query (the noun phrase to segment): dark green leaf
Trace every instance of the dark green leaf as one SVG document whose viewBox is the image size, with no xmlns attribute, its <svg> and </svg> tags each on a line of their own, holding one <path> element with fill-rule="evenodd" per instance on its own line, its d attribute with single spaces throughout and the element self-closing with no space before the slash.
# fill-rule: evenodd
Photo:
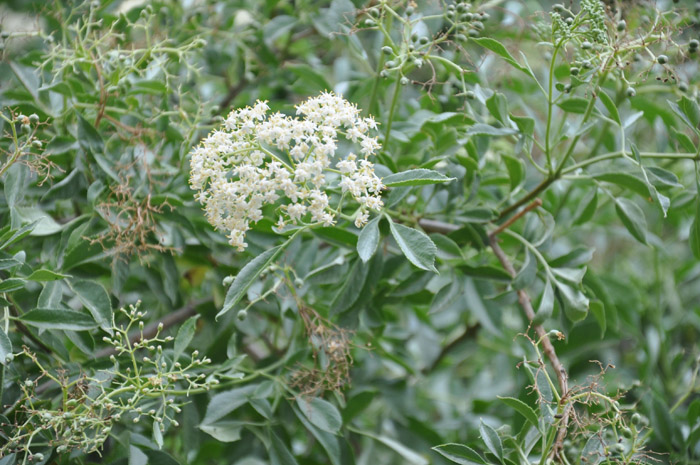
<svg viewBox="0 0 700 465">
<path fill-rule="evenodd" d="M 643 244 L 647 244 L 647 223 L 643 212 L 637 204 L 626 198 L 616 198 L 615 201 L 616 211 L 621 221 L 633 237 Z"/>
<path fill-rule="evenodd" d="M 388 187 L 413 186 L 451 182 L 456 178 L 449 178 L 436 171 L 427 169 L 420 168 L 397 173 L 387 176 L 382 179 L 383 184 Z"/>
<path fill-rule="evenodd" d="M 366 224 L 362 229 L 359 235 L 357 243 L 357 251 L 361 260 L 366 263 L 373 256 L 376 251 L 380 238 L 379 223 L 382 217 L 381 216 L 377 216 Z"/>
<path fill-rule="evenodd" d="M 480 424 L 480 431 L 481 437 L 488 449 L 492 454 L 498 458 L 501 463 L 504 463 L 503 456 L 503 448 L 502 444 L 501 439 L 496 431 L 490 426 L 486 424 L 481 419 Z"/>
<path fill-rule="evenodd" d="M 33 272 L 25 279 L 35 281 L 51 281 L 58 280 L 71 277 L 68 275 L 64 275 L 51 270 L 45 269 L 41 269 Z"/>
<path fill-rule="evenodd" d="M 315 426 L 322 430 L 334 434 L 338 434 L 342 425 L 342 419 L 340 414 L 334 405 L 320 398 L 315 397 L 310 399 L 302 397 L 297 397 L 297 404 L 300 410 L 307 419 Z"/>
<path fill-rule="evenodd" d="M 249 262 L 239 271 L 227 293 L 223 307 L 216 317 L 217 319 L 234 308 L 237 303 L 243 298 L 250 287 L 267 268 L 277 259 L 289 242 L 288 241 L 281 245 L 267 250 Z"/>
<path fill-rule="evenodd" d="M 601 91 L 597 94 L 601 101 L 609 112 L 610 116 L 618 125 L 622 125 L 618 109 L 613 100 L 609 97 L 605 91 L 601 89 Z"/>
<path fill-rule="evenodd" d="M 467 130 L 466 134 L 470 136 L 480 135 L 481 136 L 504 136 L 516 134 L 519 132 L 515 129 L 509 128 L 498 128 L 482 123 L 478 123 L 473 125 Z"/>
<path fill-rule="evenodd" d="M 558 106 L 564 111 L 568 113 L 581 114 L 585 113 L 589 103 L 589 99 L 581 98 L 570 98 L 559 103 Z"/>
<path fill-rule="evenodd" d="M 536 259 L 529 250 L 526 253 L 524 264 L 513 280 L 513 287 L 517 290 L 524 289 L 534 282 L 537 276 L 537 263 Z"/>
<path fill-rule="evenodd" d="M 10 340 L 7 334 L 0 327 L 0 364 L 5 365 L 9 365 L 13 358 L 12 349 L 12 345 Z"/>
<path fill-rule="evenodd" d="M 76 311 L 60 309 L 35 309 L 23 314 L 20 318 L 21 321 L 29 325 L 44 329 L 55 329 L 79 331 L 92 329 L 97 327 L 98 325 L 91 316 Z"/>
<path fill-rule="evenodd" d="M 70 283 L 71 287 L 85 307 L 89 310 L 94 319 L 103 330 L 111 335 L 113 331 L 114 316 L 109 295 L 103 286 L 93 281 L 82 280 Z"/>
<path fill-rule="evenodd" d="M 488 463 L 475 451 L 467 446 L 461 444 L 449 443 L 433 447 L 431 448 L 452 462 L 462 465 L 484 465 Z"/>
<path fill-rule="evenodd" d="M 498 55 L 511 65 L 529 76 L 534 77 L 531 71 L 526 67 L 519 64 L 503 45 L 495 39 L 486 37 L 482 38 L 471 38 L 470 40 L 477 44 L 490 50 Z"/>
<path fill-rule="evenodd" d="M 389 220 L 392 235 L 402 251 L 409 261 L 419 268 L 437 273 L 434 263 L 436 252 L 436 246 L 425 233 L 394 222 Z"/>
<path fill-rule="evenodd" d="M 195 315 L 183 323 L 178 330 L 177 334 L 174 341 L 173 356 L 173 362 L 177 362 L 180 356 L 189 345 L 195 334 L 196 322 L 200 315 Z"/>
<path fill-rule="evenodd" d="M 510 397 L 501 397 L 497 397 L 509 406 L 517 411 L 527 419 L 531 424 L 537 428 L 539 428 L 538 416 L 533 408 L 529 406 L 519 399 Z"/>
</svg>

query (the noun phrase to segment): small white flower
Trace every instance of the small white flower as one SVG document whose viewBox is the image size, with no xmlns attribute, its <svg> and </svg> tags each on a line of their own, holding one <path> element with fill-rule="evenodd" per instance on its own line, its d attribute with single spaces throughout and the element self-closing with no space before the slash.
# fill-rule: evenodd
<svg viewBox="0 0 700 465">
<path fill-rule="evenodd" d="M 278 229 L 290 223 L 296 224 L 309 217 L 311 222 L 331 226 L 335 223 L 335 211 L 330 205 L 329 191 L 348 193 L 361 207 L 354 224 L 361 228 L 369 219 L 368 209 L 378 210 L 382 207 L 381 192 L 384 186 L 374 172 L 374 165 L 366 158 L 382 149 L 376 137 L 369 137 L 368 132 L 377 128 L 377 123 L 372 117 L 362 118 L 358 108 L 340 96 L 325 92 L 296 106 L 297 117 L 293 118 L 279 113 L 269 115 L 267 102 L 257 101 L 254 106 L 234 110 L 228 115 L 222 127 L 214 130 L 191 153 L 190 187 L 196 191 L 194 198 L 203 205 L 207 219 L 215 228 L 227 232 L 231 245 L 242 251 L 247 247 L 245 236 L 251 224 L 263 219 L 264 205 L 278 205 Z M 359 144 L 363 159 L 350 152 L 345 158 L 337 155 L 339 133 L 351 142 Z M 329 170 L 341 173 L 340 180 L 334 175 L 327 178 Z M 330 169 L 334 158 L 336 170 Z"/>
</svg>

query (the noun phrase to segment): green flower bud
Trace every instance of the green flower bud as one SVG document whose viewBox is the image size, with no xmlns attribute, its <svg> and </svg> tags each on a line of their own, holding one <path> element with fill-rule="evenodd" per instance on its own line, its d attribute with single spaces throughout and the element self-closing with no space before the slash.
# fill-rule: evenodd
<svg viewBox="0 0 700 465">
<path fill-rule="evenodd" d="M 466 98 L 470 100 L 474 100 L 476 97 L 475 93 L 472 91 L 467 91 L 466 94 Z"/>
<path fill-rule="evenodd" d="M 415 11 L 414 7 L 410 6 L 408 6 L 405 11 L 406 15 L 409 16 L 413 15 Z"/>
<path fill-rule="evenodd" d="M 659 55 L 656 60 L 658 61 L 656 62 L 662 65 L 668 63 L 668 57 L 665 55 Z"/>
<path fill-rule="evenodd" d="M 408 78 L 404 77 L 403 76 L 400 80 L 400 84 L 403 85 L 407 85 L 409 82 Z"/>
<path fill-rule="evenodd" d="M 393 54 L 393 49 L 389 46 L 385 46 L 381 49 L 383 53 L 388 55 Z"/>
<path fill-rule="evenodd" d="M 626 22 L 625 20 L 619 20 L 616 26 L 619 33 L 625 30 L 626 28 Z"/>
<path fill-rule="evenodd" d="M 425 36 L 421 37 L 420 36 L 419 43 L 423 45 L 424 45 L 428 44 L 429 40 L 429 38 Z"/>
<path fill-rule="evenodd" d="M 364 25 L 368 27 L 372 27 L 376 25 L 376 23 L 374 20 L 370 19 L 366 19 L 364 22 Z"/>
<path fill-rule="evenodd" d="M 32 142 L 32 147 L 36 148 L 37 149 L 41 149 L 43 145 L 41 141 L 37 139 L 34 139 Z"/>
<path fill-rule="evenodd" d="M 579 74 L 580 70 L 578 67 L 571 67 L 570 70 L 570 74 L 574 76 L 577 76 Z"/>
<path fill-rule="evenodd" d="M 247 317 L 247 312 L 244 308 L 237 313 L 237 317 L 239 321 L 244 321 Z"/>
<path fill-rule="evenodd" d="M 478 30 L 476 29 L 470 29 L 468 33 L 469 37 L 475 38 L 479 36 L 480 34 Z"/>
<path fill-rule="evenodd" d="M 636 94 L 636 90 L 632 87 L 628 87 L 626 90 L 626 95 L 629 97 L 634 97 Z"/>
<path fill-rule="evenodd" d="M 588 41 L 584 41 L 581 45 L 582 49 L 585 50 L 590 50 L 592 47 L 592 43 Z"/>
<path fill-rule="evenodd" d="M 35 124 L 39 122 L 39 117 L 36 113 L 32 113 L 29 117 L 29 119 L 30 123 Z"/>
</svg>

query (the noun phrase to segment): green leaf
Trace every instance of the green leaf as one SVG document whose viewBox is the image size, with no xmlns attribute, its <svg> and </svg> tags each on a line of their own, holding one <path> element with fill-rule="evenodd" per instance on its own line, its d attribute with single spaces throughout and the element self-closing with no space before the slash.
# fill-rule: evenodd
<svg viewBox="0 0 700 465">
<path fill-rule="evenodd" d="M 357 251 L 361 260 L 366 263 L 375 254 L 380 238 L 379 223 L 381 219 L 381 216 L 377 216 L 366 224 L 362 229 L 359 235 L 357 245 Z"/>
<path fill-rule="evenodd" d="M 390 229 L 393 236 L 401 250 L 409 261 L 419 268 L 437 273 L 434 263 L 437 249 L 435 245 L 425 233 L 409 227 L 396 223 L 389 219 Z"/>
<path fill-rule="evenodd" d="M 312 398 L 308 400 L 303 397 L 297 397 L 297 404 L 300 410 L 307 419 L 315 426 L 324 431 L 334 434 L 338 434 L 342 425 L 342 419 L 340 414 L 334 405 L 320 398 Z"/>
<path fill-rule="evenodd" d="M 568 113 L 581 114 L 585 113 L 589 103 L 589 99 L 579 98 L 573 97 L 558 103 L 558 106 L 564 111 Z"/>
<path fill-rule="evenodd" d="M 643 244 L 647 244 L 647 223 L 643 212 L 637 204 L 626 198 L 615 198 L 615 205 L 617 214 L 624 225 L 633 237 Z"/>
<path fill-rule="evenodd" d="M 35 73 L 35 67 L 22 66 L 11 60 L 9 63 L 11 69 L 20 83 L 30 94 L 36 103 L 40 104 L 38 90 L 39 80 Z"/>
<path fill-rule="evenodd" d="M 549 279 L 546 280 L 543 291 L 535 316 L 533 320 L 533 324 L 542 324 L 545 320 L 551 316 L 553 311 L 554 305 L 554 293 L 552 285 Z"/>
<path fill-rule="evenodd" d="M 365 263 L 360 260 L 356 260 L 348 274 L 345 278 L 342 285 L 331 301 L 330 306 L 332 314 L 336 314 L 341 313 L 349 309 L 357 302 L 361 295 L 361 292 L 365 285 L 371 265 L 371 263 Z"/>
<path fill-rule="evenodd" d="M 598 434 L 594 434 L 590 436 L 581 452 L 580 459 L 580 463 L 584 463 L 587 465 L 597 465 L 605 459 L 605 440 Z"/>
<path fill-rule="evenodd" d="M 580 290 L 568 284 L 557 281 L 555 284 L 560 296 L 564 312 L 569 320 L 573 322 L 577 322 L 583 320 L 588 315 L 589 300 Z"/>
<path fill-rule="evenodd" d="M 200 429 L 214 438 L 219 441 L 227 443 L 238 441 L 241 436 L 241 432 L 243 428 L 248 422 L 231 420 L 229 421 L 223 421 L 210 424 L 202 424 L 198 427 Z"/>
<path fill-rule="evenodd" d="M 409 463 L 413 465 L 429 465 L 429 461 L 415 451 L 393 439 L 383 435 L 375 435 L 366 431 L 356 431 L 359 433 L 372 438 L 380 442 L 393 450 L 400 455 Z"/>
<path fill-rule="evenodd" d="M 502 124 L 506 126 L 510 125 L 509 115 L 507 101 L 507 97 L 503 94 L 498 92 L 494 92 L 492 96 L 486 100 L 486 106 L 489 111 L 494 118 Z"/>
<path fill-rule="evenodd" d="M 597 208 L 597 188 L 593 187 L 584 197 L 578 205 L 579 205 L 574 215 L 573 224 L 578 225 L 588 222 L 593 216 Z"/>
<path fill-rule="evenodd" d="M 691 250 L 696 259 L 700 259 L 700 197 L 696 201 L 696 208 L 695 217 L 691 225 L 689 233 L 689 241 Z"/>
<path fill-rule="evenodd" d="M 19 278 L 9 278 L 4 280 L 0 281 L 0 292 L 5 292 L 9 293 L 23 288 L 26 284 L 26 280 Z"/>
<path fill-rule="evenodd" d="M 700 122 L 700 108 L 696 102 L 687 98 L 688 97 L 684 96 L 675 103 L 670 101 L 667 101 L 674 112 L 680 117 L 682 121 L 697 133 Z"/>
<path fill-rule="evenodd" d="M 19 317 L 21 321 L 29 325 L 44 329 L 51 329 L 70 330 L 77 331 L 93 329 L 98 326 L 92 317 L 86 314 L 72 310 L 56 309 L 33 309 Z"/>
<path fill-rule="evenodd" d="M 487 265 L 474 267 L 466 264 L 458 265 L 459 270 L 466 275 L 477 278 L 507 282 L 511 281 L 513 278 L 508 272 L 501 268 Z"/>
<path fill-rule="evenodd" d="M 513 279 L 513 287 L 517 290 L 523 289 L 533 283 L 537 276 L 537 262 L 535 258 L 529 250 L 527 250 L 524 263 L 521 269 Z"/>
<path fill-rule="evenodd" d="M 230 413 L 249 402 L 255 391 L 261 385 L 257 384 L 252 384 L 219 393 L 213 396 L 207 406 L 204 418 L 201 424 L 213 424 Z"/>
<path fill-rule="evenodd" d="M 498 128 L 482 123 L 478 123 L 473 125 L 467 130 L 466 135 L 471 136 L 479 135 L 482 136 L 504 136 L 516 134 L 519 132 L 515 129 L 509 128 Z"/>
<path fill-rule="evenodd" d="M 515 68 L 531 77 L 535 77 L 527 67 L 520 65 L 508 51 L 503 44 L 492 38 L 485 37 L 483 38 L 470 38 L 470 41 L 475 43 L 494 52 Z"/>
<path fill-rule="evenodd" d="M 605 307 L 602 301 L 595 299 L 590 301 L 589 308 L 601 329 L 601 338 L 603 337 L 606 331 L 607 326 L 607 322 L 605 312 Z"/>
<path fill-rule="evenodd" d="M 220 312 L 216 315 L 216 320 L 234 308 L 237 303 L 243 298 L 250 287 L 267 268 L 279 257 L 282 252 L 290 243 L 291 239 L 283 244 L 267 250 L 249 262 L 239 271 L 226 295 L 223 307 Z"/>
<path fill-rule="evenodd" d="M 382 179 L 383 184 L 388 187 L 413 186 L 451 182 L 456 178 L 449 178 L 436 171 L 427 169 L 419 168 L 389 175 Z"/>
<path fill-rule="evenodd" d="M 71 276 L 58 273 L 54 271 L 46 269 L 40 269 L 33 272 L 26 278 L 27 280 L 43 282 L 46 281 L 53 281 L 71 277 Z"/>
<path fill-rule="evenodd" d="M 432 447 L 432 449 L 451 461 L 460 465 L 484 465 L 488 463 L 474 450 L 465 445 L 454 443 L 450 443 Z"/>
<path fill-rule="evenodd" d="M 493 455 L 497 457 L 502 464 L 504 463 L 503 456 L 503 447 L 500 436 L 498 434 L 492 427 L 486 424 L 481 419 L 480 424 L 480 435 L 486 446 Z"/>
<path fill-rule="evenodd" d="M 271 442 L 269 450 L 271 464 L 274 465 L 299 465 L 298 464 L 291 452 L 275 433 L 271 433 Z"/>
<path fill-rule="evenodd" d="M 15 163 L 8 168 L 5 177 L 4 188 L 5 200 L 8 206 L 15 207 L 23 199 L 26 192 L 29 173 L 29 170 L 27 166 L 21 163 Z"/>
<path fill-rule="evenodd" d="M 178 330 L 177 334 L 174 341 L 173 358 L 173 362 L 177 362 L 180 356 L 188 346 L 193 338 L 195 333 L 196 323 L 200 315 L 195 315 L 183 323 Z"/>
<path fill-rule="evenodd" d="M 525 179 L 526 170 L 524 162 L 518 158 L 506 155 L 502 155 L 501 157 L 504 162 L 509 175 L 510 183 L 510 187 L 511 191 L 517 188 Z"/>
<path fill-rule="evenodd" d="M 19 229 L 13 232 L 6 240 L 4 235 L 3 238 L 4 242 L 0 246 L 0 251 L 11 245 L 15 243 L 30 234 L 38 224 L 41 220 L 35 220 L 23 226 Z"/>
<path fill-rule="evenodd" d="M 617 107 L 611 98 L 605 91 L 601 89 L 597 94 L 601 101 L 608 111 L 611 117 L 617 124 L 621 126 L 622 124 L 619 113 Z"/>
<path fill-rule="evenodd" d="M 539 428 L 538 416 L 533 408 L 529 406 L 519 399 L 510 397 L 502 397 L 498 396 L 498 398 L 522 415 L 534 426 L 537 428 Z"/>
<path fill-rule="evenodd" d="M 76 112 L 78 123 L 78 129 L 77 136 L 81 147 L 92 154 L 100 154 L 104 152 L 104 142 L 100 134 L 93 125 L 88 122 L 81 114 Z"/>
<path fill-rule="evenodd" d="M 12 345 L 10 340 L 7 334 L 0 327 L 0 364 L 5 365 L 9 365 L 13 358 L 12 349 Z"/>
<path fill-rule="evenodd" d="M 630 190 L 638 194 L 644 198 L 649 198 L 649 190 L 644 180 L 636 175 L 624 172 L 607 172 L 592 175 L 593 178 L 602 181 L 609 182 Z"/>
<path fill-rule="evenodd" d="M 94 319 L 103 330 L 111 335 L 113 334 L 113 330 L 114 316 L 109 295 L 102 285 L 93 281 L 84 280 L 69 283 L 70 287 L 76 294 L 85 307 L 89 310 Z"/>
</svg>

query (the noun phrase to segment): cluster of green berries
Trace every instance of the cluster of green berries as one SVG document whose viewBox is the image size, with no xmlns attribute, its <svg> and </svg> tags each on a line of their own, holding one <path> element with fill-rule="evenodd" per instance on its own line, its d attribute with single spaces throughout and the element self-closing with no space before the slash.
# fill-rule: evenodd
<svg viewBox="0 0 700 465">
<path fill-rule="evenodd" d="M 471 4 L 464 2 L 460 2 L 455 5 L 451 3 L 448 7 L 445 16 L 448 21 L 452 22 L 456 30 L 455 39 L 459 42 L 467 42 L 467 37 L 478 37 L 484 28 L 484 23 L 490 18 L 489 14 L 485 12 L 471 13 Z"/>
<path fill-rule="evenodd" d="M 39 122 L 39 116 L 33 112 L 29 117 L 23 114 L 16 115 L 15 122 L 20 124 L 21 129 L 22 133 L 27 134 L 32 134 L 32 125 L 36 126 Z M 41 141 L 35 138 L 33 138 L 31 142 L 32 147 L 36 149 L 41 149 L 43 145 Z"/>
</svg>

